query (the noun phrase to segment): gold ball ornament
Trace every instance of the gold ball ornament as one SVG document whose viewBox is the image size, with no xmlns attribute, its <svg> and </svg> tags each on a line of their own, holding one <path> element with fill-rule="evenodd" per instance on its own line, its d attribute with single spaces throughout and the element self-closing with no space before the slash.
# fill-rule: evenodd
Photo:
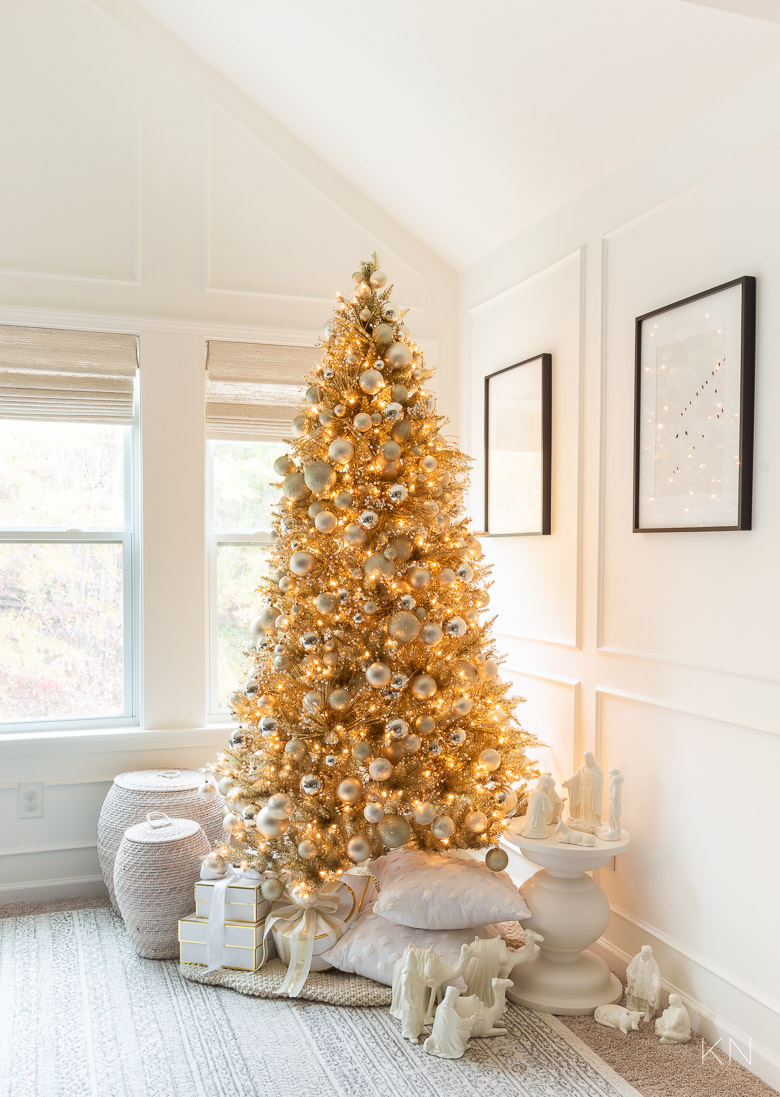
<svg viewBox="0 0 780 1097">
<path fill-rule="evenodd" d="M 352 754 L 356 761 L 361 762 L 365 762 L 373 753 L 370 744 L 363 742 L 359 742 L 354 745 L 352 749 Z"/>
<path fill-rule="evenodd" d="M 306 483 L 303 472 L 295 471 L 286 476 L 282 484 L 282 492 L 284 496 L 292 501 L 302 501 L 309 496 L 310 490 Z"/>
<path fill-rule="evenodd" d="M 290 797 L 283 793 L 274 793 L 268 800 L 265 809 L 271 817 L 283 819 L 288 818 L 292 810 L 293 803 Z"/>
<path fill-rule="evenodd" d="M 319 852 L 319 848 L 315 842 L 309 839 L 303 839 L 298 845 L 297 850 L 298 854 L 302 859 L 307 861 L 315 859 Z"/>
<path fill-rule="evenodd" d="M 323 592 L 315 597 L 315 607 L 319 613 L 328 614 L 334 612 L 338 605 L 338 600 L 336 596 L 328 592 Z"/>
<path fill-rule="evenodd" d="M 385 355 L 387 361 L 390 366 L 395 369 L 403 368 L 411 364 L 412 360 L 412 351 L 406 344 L 399 342 L 393 342 L 388 348 Z"/>
<path fill-rule="evenodd" d="M 304 695 L 303 702 L 305 709 L 312 714 L 316 714 L 323 710 L 323 700 L 321 694 L 316 690 L 311 690 Z"/>
<path fill-rule="evenodd" d="M 393 741 L 384 745 L 382 752 L 385 758 L 394 764 L 398 763 L 405 755 L 405 750 L 402 742 L 398 741 Z"/>
<path fill-rule="evenodd" d="M 433 821 L 436 815 L 436 809 L 430 802 L 424 801 L 414 803 L 412 814 L 414 821 L 420 825 L 430 825 Z"/>
<path fill-rule="evenodd" d="M 297 551 L 290 557 L 290 569 L 295 575 L 304 576 L 309 575 L 314 566 L 314 558 L 308 551 Z"/>
<path fill-rule="evenodd" d="M 325 492 L 331 487 L 335 480 L 336 474 L 335 470 L 329 462 L 323 461 L 313 461 L 306 465 L 304 471 L 304 479 L 306 487 L 313 493 L 318 494 Z"/>
<path fill-rule="evenodd" d="M 484 662 L 479 664 L 478 668 L 478 672 L 480 679 L 487 681 L 495 679 L 498 674 L 498 665 L 492 660 L 489 659 Z"/>
<path fill-rule="evenodd" d="M 384 817 L 384 808 L 379 802 L 371 802 L 366 805 L 363 810 L 364 817 L 370 824 L 378 824 Z"/>
<path fill-rule="evenodd" d="M 314 523 L 316 529 L 322 533 L 331 533 L 336 528 L 337 522 L 337 518 L 331 511 L 323 510 L 315 516 Z"/>
<path fill-rule="evenodd" d="M 353 456 L 354 450 L 353 446 L 350 440 L 346 438 L 337 438 L 332 441 L 329 446 L 328 453 L 330 459 L 340 464 L 344 464 L 349 462 Z"/>
<path fill-rule="evenodd" d="M 493 847 L 487 851 L 485 858 L 485 863 L 488 868 L 496 873 L 502 871 L 508 866 L 508 856 L 506 852 L 498 847 Z"/>
<path fill-rule="evenodd" d="M 347 708 L 351 701 L 351 695 L 347 689 L 340 688 L 330 693 L 328 700 L 330 707 L 335 711 L 342 711 Z"/>
<path fill-rule="evenodd" d="M 369 577 L 376 578 L 391 578 L 395 571 L 395 565 L 393 561 L 388 559 L 381 553 L 374 553 L 367 558 L 363 566 L 364 571 Z"/>
<path fill-rule="evenodd" d="M 454 713 L 459 716 L 467 715 L 473 707 L 473 703 L 471 699 L 467 697 L 459 697 L 453 702 L 452 707 Z"/>
<path fill-rule="evenodd" d="M 356 431 L 362 433 L 368 431 L 373 426 L 371 416 L 366 413 L 362 412 L 356 415 L 353 420 L 353 425 Z"/>
<path fill-rule="evenodd" d="M 427 567 L 417 566 L 410 569 L 406 575 L 406 580 L 411 588 L 419 590 L 429 585 L 431 581 L 431 575 L 430 571 Z"/>
<path fill-rule="evenodd" d="M 428 623 L 423 626 L 420 632 L 420 638 L 425 645 L 430 646 L 434 646 L 442 640 L 443 636 L 443 631 L 439 625 L 434 623 Z"/>
<path fill-rule="evenodd" d="M 377 269 L 370 275 L 369 280 L 370 286 L 375 289 L 382 289 L 387 283 L 387 275 L 381 269 Z"/>
<path fill-rule="evenodd" d="M 274 470 L 278 476 L 285 477 L 295 470 L 295 462 L 289 457 L 291 456 L 285 454 L 278 457 L 274 463 Z"/>
<path fill-rule="evenodd" d="M 308 749 L 305 742 L 298 738 L 293 738 L 288 741 L 285 746 L 285 752 L 293 761 L 298 762 L 302 761 L 308 753 Z"/>
<path fill-rule="evenodd" d="M 377 689 L 384 688 L 389 684 L 391 677 L 391 672 L 390 667 L 381 662 L 374 662 L 366 669 L 366 680 L 371 687 Z"/>
<path fill-rule="evenodd" d="M 385 380 L 382 374 L 378 371 L 374 369 L 367 369 L 359 376 L 359 384 L 361 389 L 368 395 L 375 395 L 385 384 Z"/>
<path fill-rule="evenodd" d="M 411 836 L 411 827 L 407 820 L 396 814 L 389 814 L 378 824 L 378 835 L 384 846 L 392 849 L 401 847 L 407 843 Z"/>
<path fill-rule="evenodd" d="M 356 523 L 350 523 L 344 528 L 343 535 L 343 540 L 345 544 L 351 547 L 359 547 L 365 544 L 368 539 L 367 534 L 363 528 Z"/>
<path fill-rule="evenodd" d="M 478 759 L 480 765 L 489 772 L 493 772 L 499 768 L 501 763 L 501 756 L 499 752 L 492 748 L 487 748 L 480 752 Z"/>
<path fill-rule="evenodd" d="M 385 781 L 392 775 L 393 769 L 393 764 L 386 758 L 375 758 L 370 763 L 368 769 L 369 775 L 373 780 L 380 781 Z"/>
</svg>

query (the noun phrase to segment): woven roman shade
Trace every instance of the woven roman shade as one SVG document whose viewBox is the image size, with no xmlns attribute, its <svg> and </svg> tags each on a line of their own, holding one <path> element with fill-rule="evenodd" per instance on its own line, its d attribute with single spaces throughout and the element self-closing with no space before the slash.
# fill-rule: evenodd
<svg viewBox="0 0 780 1097">
<path fill-rule="evenodd" d="M 314 366 L 321 355 L 320 348 L 209 340 L 207 353 L 206 414 L 207 433 L 209 437 L 246 438 L 268 441 L 282 440 L 291 436 L 293 419 L 303 396 L 305 376 Z"/>
<path fill-rule="evenodd" d="M 89 423 L 131 424 L 133 420 L 134 379 L 138 366 L 138 341 L 135 335 L 0 325 L 0 418 L 18 418 L 44 420 L 64 420 Z"/>
</svg>

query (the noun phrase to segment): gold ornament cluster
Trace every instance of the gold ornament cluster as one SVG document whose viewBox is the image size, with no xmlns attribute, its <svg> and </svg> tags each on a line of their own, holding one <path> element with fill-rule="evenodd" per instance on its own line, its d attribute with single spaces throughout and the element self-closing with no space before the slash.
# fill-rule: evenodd
<svg viewBox="0 0 780 1097">
<path fill-rule="evenodd" d="M 462 507 L 469 461 L 440 431 L 445 423 L 426 384 L 433 373 L 408 331 L 375 255 L 355 273 L 352 297 L 337 296 L 336 310 L 323 335 L 322 358 L 311 374 L 288 453 L 276 461 L 281 497 L 274 523 L 272 571 L 257 589 L 263 601 L 250 629 L 252 666 L 244 688 L 232 697 L 238 725 L 228 748 L 210 768 L 228 802 L 224 826 L 237 849 L 232 856 L 291 884 L 313 890 L 367 858 L 408 844 L 427 850 L 493 847 L 524 794 L 528 780 L 539 773 L 524 751 L 536 741 L 520 727 L 513 713 L 518 702 L 501 679 L 488 621 L 480 619 L 488 606 L 487 569 Z"/>
</svg>

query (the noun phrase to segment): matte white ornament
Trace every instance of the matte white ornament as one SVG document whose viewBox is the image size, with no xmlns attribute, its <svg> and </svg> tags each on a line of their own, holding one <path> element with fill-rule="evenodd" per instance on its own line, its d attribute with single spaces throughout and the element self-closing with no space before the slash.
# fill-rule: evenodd
<svg viewBox="0 0 780 1097">
<path fill-rule="evenodd" d="M 415 822 L 421 825 L 430 825 L 434 820 L 436 813 L 435 807 L 430 802 L 425 801 L 414 803 L 412 814 Z"/>
<path fill-rule="evenodd" d="M 680 996 L 672 992 L 669 997 L 669 1004 L 667 1008 L 655 1022 L 655 1034 L 660 1040 L 660 1044 L 680 1044 L 689 1042 L 691 1034 L 691 1025 L 690 1018 Z"/>
<path fill-rule="evenodd" d="M 371 854 L 372 849 L 370 841 L 364 835 L 354 835 L 349 840 L 347 844 L 347 854 L 354 862 L 359 863 L 367 859 Z"/>
<path fill-rule="evenodd" d="M 380 781 L 386 780 L 392 775 L 393 769 L 392 763 L 386 758 L 375 758 L 370 763 L 368 769 L 370 777 L 375 780 Z"/>
<path fill-rule="evenodd" d="M 273 838 L 281 836 L 287 829 L 289 822 L 286 818 L 280 819 L 271 814 L 266 805 L 257 816 L 255 822 L 257 828 L 261 833 L 267 837 Z"/>
<path fill-rule="evenodd" d="M 353 446 L 350 440 L 345 438 L 337 438 L 331 442 L 328 450 L 328 454 L 331 459 L 341 464 L 349 462 L 354 454 Z"/>
<path fill-rule="evenodd" d="M 336 528 L 337 522 L 336 516 L 330 511 L 324 510 L 317 514 L 314 520 L 315 527 L 319 532 L 326 533 L 331 533 Z"/>
<path fill-rule="evenodd" d="M 558 841 L 562 844 L 588 846 L 595 846 L 596 839 L 594 835 L 588 832 L 573 830 L 567 827 L 562 820 L 559 820 L 554 832 L 559 835 Z"/>
<path fill-rule="evenodd" d="M 601 1025 L 619 1030 L 624 1034 L 628 1034 L 633 1031 L 637 1031 L 642 1017 L 642 1013 L 628 1010 L 624 1006 L 616 1004 L 607 1004 L 595 1008 L 594 1019 Z"/>
<path fill-rule="evenodd" d="M 618 769 L 612 768 L 608 771 L 610 779 L 608 797 L 608 826 L 603 829 L 599 836 L 605 841 L 619 841 L 621 836 L 622 788 L 624 778 Z"/>
<path fill-rule="evenodd" d="M 290 797 L 283 793 L 274 793 L 268 800 L 265 808 L 271 817 L 283 819 L 288 818 L 292 810 L 293 803 Z"/>
<path fill-rule="evenodd" d="M 373 802 L 366 805 L 363 810 L 364 817 L 369 823 L 376 824 L 380 822 L 384 816 L 384 807 L 379 803 Z"/>
<path fill-rule="evenodd" d="M 338 785 L 337 792 L 339 799 L 346 803 L 355 803 L 361 799 L 363 792 L 363 787 L 361 781 L 356 778 L 349 777 L 342 780 Z"/>
<path fill-rule="evenodd" d="M 645 1021 L 650 1021 L 658 1007 L 660 998 L 661 980 L 659 966 L 653 955 L 653 951 L 651 945 L 643 945 L 639 953 L 635 955 L 628 965 L 626 976 L 626 1005 L 629 1010 L 637 1010 L 644 1014 Z"/>
<path fill-rule="evenodd" d="M 523 828 L 521 832 L 522 836 L 528 838 L 542 840 L 548 838 L 549 830 L 547 823 L 547 815 L 551 808 L 551 804 L 544 788 L 538 787 L 529 794 L 528 807 Z"/>
<path fill-rule="evenodd" d="M 391 677 L 391 670 L 386 664 L 379 662 L 374 662 L 366 669 L 366 680 L 370 686 L 376 689 L 383 688 L 389 684 Z"/>
<path fill-rule="evenodd" d="M 232 789 L 238 785 L 238 783 L 232 776 L 224 776 L 218 783 L 218 790 L 224 797 Z"/>
<path fill-rule="evenodd" d="M 443 632 L 440 626 L 434 623 L 429 623 L 422 626 L 420 633 L 420 638 L 422 642 L 428 646 L 433 646 L 440 642 L 443 637 Z"/>
<path fill-rule="evenodd" d="M 569 815 L 568 824 L 576 829 L 595 831 L 601 823 L 601 812 L 603 789 L 603 774 L 592 753 L 589 751 L 584 754 L 584 761 L 575 774 L 562 784 L 569 790 Z"/>
<path fill-rule="evenodd" d="M 356 431 L 362 433 L 371 429 L 372 425 L 371 417 L 367 413 L 361 412 L 356 415 L 353 420 L 353 425 Z"/>
<path fill-rule="evenodd" d="M 482 833 L 487 829 L 488 823 L 488 817 L 483 811 L 475 810 L 468 813 L 465 817 L 464 821 L 466 828 L 474 833 Z"/>
<path fill-rule="evenodd" d="M 450 1059 L 458 1059 L 463 1055 L 471 1035 L 475 1020 L 473 1016 L 462 1017 L 458 1012 L 456 1003 L 460 993 L 455 987 L 448 987 L 443 1000 L 436 1010 L 432 1032 L 423 1045 L 425 1051 L 435 1056 Z"/>
<path fill-rule="evenodd" d="M 455 828 L 454 821 L 448 816 L 442 815 L 435 818 L 431 826 L 431 830 L 435 837 L 441 840 L 448 840 L 454 832 Z"/>
<path fill-rule="evenodd" d="M 205 800 L 209 800 L 215 797 L 218 791 L 217 785 L 212 781 L 207 779 L 201 782 L 198 786 L 198 795 Z"/>
<path fill-rule="evenodd" d="M 490 773 L 499 768 L 501 763 L 501 756 L 499 752 L 492 748 L 487 748 L 480 752 L 478 759 L 481 766 Z"/>
<path fill-rule="evenodd" d="M 293 573 L 300 576 L 305 576 L 310 573 L 314 565 L 314 557 L 309 553 L 305 551 L 297 551 L 290 557 L 290 568 Z"/>
</svg>

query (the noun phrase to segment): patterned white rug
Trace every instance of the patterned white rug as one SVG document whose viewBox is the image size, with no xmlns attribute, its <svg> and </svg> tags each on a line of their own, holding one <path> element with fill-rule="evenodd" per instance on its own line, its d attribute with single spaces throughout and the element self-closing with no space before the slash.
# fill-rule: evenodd
<svg viewBox="0 0 780 1097">
<path fill-rule="evenodd" d="M 4 1097 L 638 1097 L 637 1092 L 556 1019 L 510 1006 L 505 1023 L 509 1036 L 472 1041 L 463 1060 L 438 1060 L 400 1038 L 400 1025 L 383 1009 L 340 1008 L 311 1002 L 249 998 L 226 989 L 195 984 L 182 978 L 175 962 L 147 961 L 135 956 L 120 921 L 109 910 L 100 908 L 10 918 L 0 921 L 0 1094 Z"/>
</svg>

